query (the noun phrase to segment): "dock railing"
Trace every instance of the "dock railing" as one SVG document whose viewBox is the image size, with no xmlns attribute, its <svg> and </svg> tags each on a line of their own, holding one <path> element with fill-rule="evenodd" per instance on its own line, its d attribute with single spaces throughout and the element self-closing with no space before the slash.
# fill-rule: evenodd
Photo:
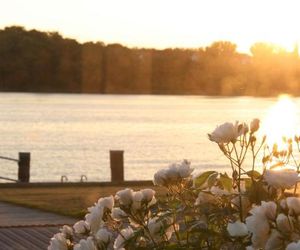
<svg viewBox="0 0 300 250">
<path fill-rule="evenodd" d="M 18 165 L 18 179 L 14 179 L 6 177 L 0 176 L 0 179 L 16 182 L 27 183 L 29 183 L 30 179 L 30 153 L 28 152 L 19 152 L 19 158 L 17 159 L 12 158 L 3 156 L 0 156 L 0 160 L 4 160 L 16 162 Z"/>
<path fill-rule="evenodd" d="M 31 156 L 29 152 L 19 152 L 19 158 L 17 159 L 12 158 L 3 156 L 0 156 L 0 160 L 4 160 L 16 162 L 18 165 L 18 179 L 14 179 L 7 177 L 0 176 L 0 179 L 6 180 L 19 183 L 29 183 L 30 181 L 30 160 Z M 111 182 L 119 183 L 124 182 L 124 151 L 120 150 L 110 150 L 110 160 L 111 178 Z M 86 175 L 82 175 L 81 178 L 81 182 L 87 181 L 87 179 Z M 67 176 L 61 176 L 64 177 L 67 182 Z M 61 182 L 65 182 L 62 178 Z"/>
</svg>

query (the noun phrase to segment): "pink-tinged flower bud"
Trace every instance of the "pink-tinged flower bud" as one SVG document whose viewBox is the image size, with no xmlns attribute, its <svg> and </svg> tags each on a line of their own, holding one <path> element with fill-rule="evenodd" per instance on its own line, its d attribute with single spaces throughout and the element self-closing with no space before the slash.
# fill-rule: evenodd
<svg viewBox="0 0 300 250">
<path fill-rule="evenodd" d="M 276 221 L 276 222 L 278 229 L 281 231 L 279 232 L 286 233 L 284 232 L 289 233 L 293 231 L 293 225 L 290 221 L 289 219 L 285 214 L 281 213 L 277 216 Z"/>
<path fill-rule="evenodd" d="M 260 120 L 258 119 L 253 119 L 250 124 L 250 132 L 253 133 L 257 131 L 259 129 L 260 125 Z"/>
<path fill-rule="evenodd" d="M 289 208 L 289 213 L 292 214 L 300 215 L 300 198 L 296 197 L 287 197 L 286 199 L 288 210 Z"/>
</svg>

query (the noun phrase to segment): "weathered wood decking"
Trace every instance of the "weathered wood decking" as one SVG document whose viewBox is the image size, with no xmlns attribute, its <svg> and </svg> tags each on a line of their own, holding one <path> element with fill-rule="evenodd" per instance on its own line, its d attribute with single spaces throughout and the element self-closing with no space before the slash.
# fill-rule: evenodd
<svg viewBox="0 0 300 250">
<path fill-rule="evenodd" d="M 71 225 L 76 222 L 76 219 L 51 213 L 41 211 L 36 209 L 32 209 L 0 202 L 0 250 L 38 250 L 47 249 L 50 239 L 54 234 L 58 232 L 61 225 L 67 224 Z"/>
<path fill-rule="evenodd" d="M 45 226 L 39 227 L 35 227 L 29 226 L 31 227 L 24 227 L 0 228 L 0 249 L 3 250 L 41 250 L 46 249 L 49 244 L 49 240 L 55 233 L 59 232 L 59 227 L 55 227 L 50 226 L 44 227 Z"/>
</svg>

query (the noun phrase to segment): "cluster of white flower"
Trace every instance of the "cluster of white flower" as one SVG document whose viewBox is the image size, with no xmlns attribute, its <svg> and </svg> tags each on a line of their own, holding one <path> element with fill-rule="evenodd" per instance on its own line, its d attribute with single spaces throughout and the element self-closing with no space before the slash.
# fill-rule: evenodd
<svg viewBox="0 0 300 250">
<path fill-rule="evenodd" d="M 124 249 L 127 240 L 128 240 L 133 236 L 135 231 L 137 231 L 142 227 L 152 234 L 155 234 L 154 225 L 157 217 L 151 217 L 151 208 L 156 202 L 155 191 L 151 189 L 143 189 L 139 191 L 134 191 L 131 189 L 125 189 L 118 192 L 115 197 L 111 196 L 99 199 L 93 206 L 88 208 L 88 212 L 85 217 L 85 220 L 81 220 L 75 223 L 72 228 L 67 226 L 64 226 L 61 232 L 54 235 L 47 250 L 66 250 L 70 249 L 79 250 L 116 249 Z M 172 230 L 169 229 L 170 225 L 162 225 L 160 220 L 156 225 L 161 225 L 160 230 L 165 227 L 166 235 L 172 234 Z M 74 243 L 74 237 L 81 239 L 78 243 Z M 121 207 L 114 207 L 116 202 Z"/>
<path fill-rule="evenodd" d="M 281 200 L 279 205 L 272 201 L 266 202 L 263 201 L 260 206 L 256 206 L 252 209 L 250 211 L 251 216 L 246 218 L 246 224 L 249 231 L 252 235 L 251 239 L 252 245 L 250 249 L 260 249 L 260 248 L 268 250 L 277 249 L 300 249 L 295 247 L 300 246 L 299 218 L 300 214 L 300 198 L 294 197 L 290 197 Z"/>
<path fill-rule="evenodd" d="M 135 192 L 131 189 L 127 189 L 119 191 L 116 194 L 116 200 L 119 201 L 120 205 L 123 207 L 130 208 L 135 211 L 141 209 L 143 205 L 144 206 L 149 207 L 156 203 L 155 192 L 154 190 L 150 189 L 145 189 Z"/>
<path fill-rule="evenodd" d="M 300 249 L 300 198 L 296 197 L 299 169 L 300 163 L 296 163 L 296 168 L 290 168 L 290 157 L 295 164 L 297 157 L 293 156 L 292 139 L 287 140 L 289 150 L 284 152 L 279 152 L 276 145 L 271 151 L 265 145 L 265 137 L 258 141 L 255 134 L 259 127 L 259 120 L 254 118 L 250 124 L 242 123 L 225 123 L 217 127 L 212 133 L 208 135 L 210 140 L 217 143 L 219 147 L 230 162 L 232 169 L 231 176 L 226 173 L 219 173 L 215 171 L 207 171 L 193 178 L 191 164 L 186 159 L 180 163 L 175 163 L 155 173 L 153 181 L 155 185 L 166 188 L 168 194 L 158 203 L 155 197 L 155 191 L 151 189 L 144 189 L 137 191 L 127 188 L 117 192 L 115 196 L 111 196 L 99 199 L 93 206 L 89 208 L 84 220 L 79 221 L 71 228 L 65 225 L 59 233 L 54 235 L 47 250 L 70 250 L 135 249 L 173 249 L 178 246 L 182 249 L 263 249 L 267 250 L 276 249 L 282 249 L 293 250 Z M 263 147 L 268 149 L 262 161 L 264 165 L 262 174 L 255 170 L 258 153 Z M 252 169 L 247 171 L 243 163 L 250 150 L 252 159 Z M 300 150 L 300 137 L 295 137 L 296 146 Z M 294 188 L 294 193 L 286 194 L 286 189 Z"/>
<path fill-rule="evenodd" d="M 48 250 L 57 250 L 70 249 L 79 250 L 84 249 L 89 250 L 94 249 L 92 250 L 98 249 L 97 246 L 108 246 L 112 242 L 113 234 L 108 230 L 104 226 L 105 224 L 103 220 L 106 215 L 111 213 L 114 205 L 114 200 L 113 196 L 104 198 L 100 198 L 96 204 L 88 209 L 89 213 L 85 216 L 85 220 L 81 220 L 74 224 L 73 229 L 69 227 L 65 226 L 61 233 L 56 234 L 51 240 Z M 75 235 L 80 236 L 86 236 L 86 238 L 81 239 L 76 245 L 72 241 Z"/>
</svg>

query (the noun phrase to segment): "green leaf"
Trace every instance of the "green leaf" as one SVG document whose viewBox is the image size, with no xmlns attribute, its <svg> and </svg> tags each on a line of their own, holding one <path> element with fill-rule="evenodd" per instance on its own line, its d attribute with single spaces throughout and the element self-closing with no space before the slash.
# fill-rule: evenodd
<svg viewBox="0 0 300 250">
<path fill-rule="evenodd" d="M 210 188 L 215 185 L 218 175 L 217 171 L 216 173 L 211 174 L 209 177 L 207 181 L 208 185 L 209 189 Z"/>
<path fill-rule="evenodd" d="M 228 190 L 226 191 L 231 191 L 232 189 L 232 180 L 226 173 L 224 174 L 220 174 L 220 179 L 219 179 L 224 189 Z"/>
<path fill-rule="evenodd" d="M 213 174 L 217 174 L 217 172 L 215 171 L 207 171 L 203 173 L 194 179 L 194 184 L 196 188 L 199 188 L 205 184 L 210 176 Z"/>
<path fill-rule="evenodd" d="M 252 187 L 252 180 L 248 178 L 246 178 L 245 180 L 244 178 L 245 186 L 245 187 L 247 191 L 251 189 Z"/>
<path fill-rule="evenodd" d="M 171 243 L 169 244 L 165 246 L 164 245 L 164 249 L 169 250 L 174 250 L 179 249 L 181 248 L 177 245 L 179 244 Z"/>
<path fill-rule="evenodd" d="M 249 190 L 248 189 L 249 194 L 249 198 L 251 202 L 251 203 L 260 204 L 261 201 L 268 200 L 271 198 L 268 193 L 264 186 L 264 184 L 261 180 L 259 181 L 254 181 Z"/>
<path fill-rule="evenodd" d="M 251 171 L 247 171 L 246 174 L 251 178 L 258 179 L 262 176 L 261 175 L 258 171 L 252 170 Z"/>
</svg>

